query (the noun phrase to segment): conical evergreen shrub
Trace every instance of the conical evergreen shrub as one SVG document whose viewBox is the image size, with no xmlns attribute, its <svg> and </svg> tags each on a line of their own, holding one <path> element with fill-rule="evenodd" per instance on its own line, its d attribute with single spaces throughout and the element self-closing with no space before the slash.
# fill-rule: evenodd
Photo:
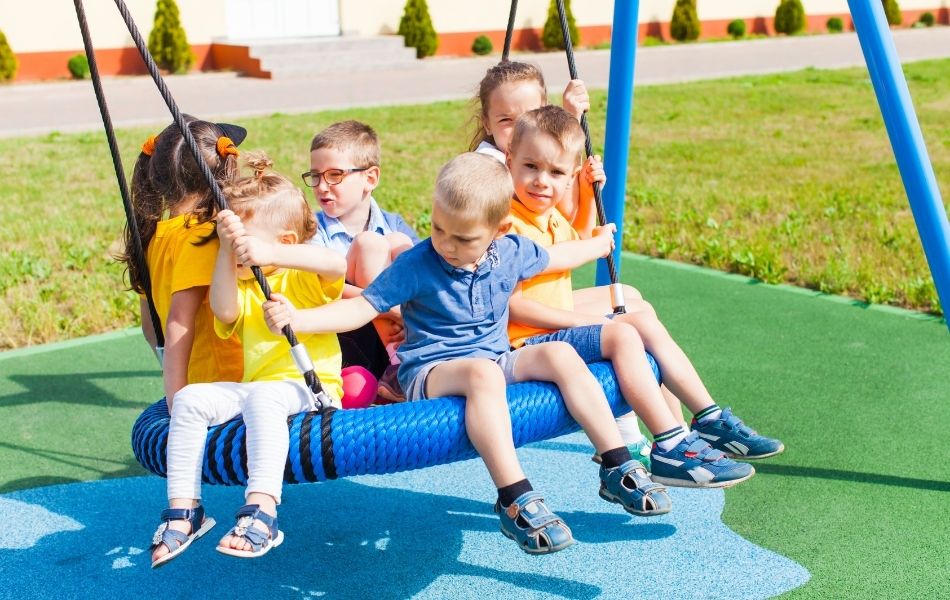
<svg viewBox="0 0 950 600">
<path fill-rule="evenodd" d="M 885 14 L 889 25 L 900 25 L 902 22 L 902 13 L 897 0 L 882 0 Z"/>
<path fill-rule="evenodd" d="M 0 30 L 0 81 L 12 81 L 16 75 L 18 64 L 16 57 L 8 43 L 4 33 Z"/>
<path fill-rule="evenodd" d="M 701 31 L 701 27 L 697 12 L 696 0 L 677 0 L 673 13 L 670 26 L 670 33 L 672 38 L 681 41 L 696 40 L 699 36 Z"/>
<path fill-rule="evenodd" d="M 805 28 L 806 20 L 804 8 L 800 0 L 781 0 L 775 14 L 775 28 L 776 32 L 792 35 L 801 31 Z"/>
<path fill-rule="evenodd" d="M 542 44 L 547 49 L 553 50 L 557 49 L 561 50 L 565 49 L 564 39 L 560 21 L 555 0 L 550 1 L 548 11 L 547 18 L 543 27 L 542 34 Z M 569 34 L 571 39 L 572 47 L 576 47 L 580 41 L 580 37 L 572 11 L 571 7 L 570 0 L 564 0 L 564 8 L 568 26 Z"/>
<path fill-rule="evenodd" d="M 148 48 L 159 67 L 170 72 L 179 73 L 187 72 L 194 62 L 195 58 L 192 52 L 184 29 L 181 23 L 179 10 L 175 0 L 157 0 L 153 26 L 148 39 Z"/>
<path fill-rule="evenodd" d="M 434 55 L 438 47 L 438 38 L 433 26 L 428 10 L 426 0 L 407 0 L 397 33 L 403 37 L 406 47 L 414 47 L 418 58 Z"/>
</svg>

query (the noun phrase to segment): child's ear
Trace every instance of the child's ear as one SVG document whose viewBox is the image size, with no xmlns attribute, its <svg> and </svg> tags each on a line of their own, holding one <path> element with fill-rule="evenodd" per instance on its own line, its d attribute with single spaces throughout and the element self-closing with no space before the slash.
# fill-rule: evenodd
<svg viewBox="0 0 950 600">
<path fill-rule="evenodd" d="M 494 238 L 497 239 L 506 235 L 509 233 L 513 225 L 513 221 L 510 215 L 507 215 L 501 222 L 498 226 L 498 228 Z"/>
<path fill-rule="evenodd" d="M 297 233 L 293 231 L 289 230 L 284 230 L 279 234 L 278 239 L 279 243 L 288 245 L 297 244 L 299 240 Z"/>
<path fill-rule="evenodd" d="M 381 173 L 379 166 L 372 166 L 365 171 L 366 179 L 366 192 L 372 192 L 379 184 Z"/>
</svg>

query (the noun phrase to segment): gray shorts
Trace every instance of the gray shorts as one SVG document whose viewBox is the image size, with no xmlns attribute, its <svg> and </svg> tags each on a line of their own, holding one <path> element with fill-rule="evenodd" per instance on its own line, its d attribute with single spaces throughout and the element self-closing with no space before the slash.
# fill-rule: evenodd
<svg viewBox="0 0 950 600">
<path fill-rule="evenodd" d="M 430 371 L 438 365 L 449 361 L 435 361 L 425 365 L 417 374 L 405 391 L 406 401 L 412 401 L 428 399 L 425 392 L 425 386 L 427 377 Z M 495 359 L 496 364 L 498 364 L 504 375 L 507 386 L 515 382 L 514 370 L 517 359 L 521 352 L 521 349 L 507 351 Z"/>
</svg>

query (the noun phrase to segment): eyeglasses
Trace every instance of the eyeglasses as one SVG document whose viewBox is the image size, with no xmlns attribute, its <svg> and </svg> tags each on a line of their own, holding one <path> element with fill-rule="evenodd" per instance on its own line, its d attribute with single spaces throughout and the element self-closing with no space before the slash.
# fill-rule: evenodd
<svg viewBox="0 0 950 600">
<path fill-rule="evenodd" d="M 327 184 L 332 186 L 340 184 L 347 175 L 368 170 L 370 168 L 333 169 L 329 169 L 323 172 L 318 172 L 310 171 L 300 174 L 304 182 L 308 187 L 318 187 L 321 177 L 325 180 Z"/>
</svg>

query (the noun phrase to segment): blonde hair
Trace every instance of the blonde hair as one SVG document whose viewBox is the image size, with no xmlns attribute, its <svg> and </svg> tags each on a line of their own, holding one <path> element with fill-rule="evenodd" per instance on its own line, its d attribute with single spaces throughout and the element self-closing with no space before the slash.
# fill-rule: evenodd
<svg viewBox="0 0 950 600">
<path fill-rule="evenodd" d="M 299 244 L 309 240 L 316 234 L 316 219 L 301 191 L 287 178 L 270 170 L 274 164 L 264 152 L 252 152 L 248 154 L 244 164 L 254 172 L 250 175 L 238 178 L 224 188 L 224 192 L 227 197 L 232 210 L 245 221 L 254 220 L 264 226 L 279 230 L 288 230 L 296 232 Z"/>
<path fill-rule="evenodd" d="M 475 124 L 475 131 L 468 150 L 475 150 L 482 141 L 492 141 L 487 133 L 484 124 L 487 119 L 491 96 L 493 92 L 506 83 L 519 82 L 536 82 L 540 89 L 542 103 L 547 104 L 547 92 L 545 82 L 540 68 L 532 64 L 513 61 L 503 61 L 489 68 L 480 83 L 474 101 L 476 109 L 472 120 Z"/>
<path fill-rule="evenodd" d="M 520 116 L 515 124 L 509 147 L 510 154 L 514 155 L 519 145 L 526 136 L 541 134 L 547 135 L 554 139 L 563 150 L 568 151 L 576 155 L 575 167 L 582 163 L 585 138 L 582 128 L 576 119 L 563 108 L 553 105 L 546 105 L 528 112 Z"/>
<path fill-rule="evenodd" d="M 356 168 L 368 168 L 380 165 L 380 148 L 377 134 L 370 126 L 355 120 L 348 120 L 335 123 L 315 135 L 311 143 L 310 151 L 326 148 L 335 150 L 345 153 L 353 161 Z"/>
<path fill-rule="evenodd" d="M 514 191 L 510 175 L 506 167 L 499 160 L 484 154 L 468 152 L 456 157 L 443 166 L 438 175 L 434 195 L 434 202 L 449 213 L 464 219 L 479 219 L 491 226 L 497 226 L 509 214 L 511 201 Z"/>
</svg>

